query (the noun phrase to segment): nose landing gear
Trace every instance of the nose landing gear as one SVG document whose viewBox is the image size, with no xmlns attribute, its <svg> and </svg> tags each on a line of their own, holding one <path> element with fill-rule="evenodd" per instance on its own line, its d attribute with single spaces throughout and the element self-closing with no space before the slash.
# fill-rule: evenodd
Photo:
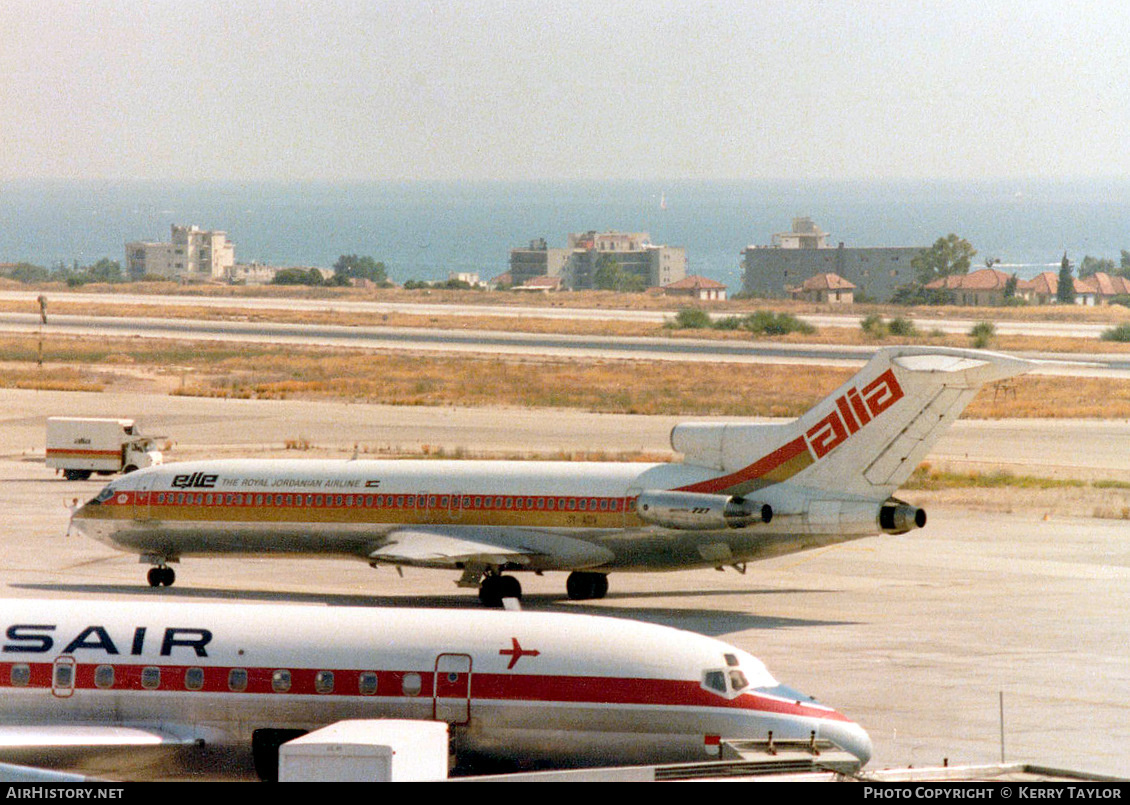
<svg viewBox="0 0 1130 805">
<path fill-rule="evenodd" d="M 149 586 L 153 587 L 166 586 L 172 586 L 175 581 L 175 571 L 170 567 L 162 565 L 150 569 L 147 574 L 147 579 Z"/>
</svg>

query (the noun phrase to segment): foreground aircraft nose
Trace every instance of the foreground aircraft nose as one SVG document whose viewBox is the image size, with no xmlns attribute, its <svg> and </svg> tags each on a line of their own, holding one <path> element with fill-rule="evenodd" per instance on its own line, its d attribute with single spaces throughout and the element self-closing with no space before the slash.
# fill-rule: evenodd
<svg viewBox="0 0 1130 805">
<path fill-rule="evenodd" d="M 817 737 L 830 740 L 842 749 L 857 757 L 864 766 L 870 760 L 872 753 L 872 744 L 868 733 L 858 724 L 846 721 L 838 722 L 821 722 Z"/>
</svg>

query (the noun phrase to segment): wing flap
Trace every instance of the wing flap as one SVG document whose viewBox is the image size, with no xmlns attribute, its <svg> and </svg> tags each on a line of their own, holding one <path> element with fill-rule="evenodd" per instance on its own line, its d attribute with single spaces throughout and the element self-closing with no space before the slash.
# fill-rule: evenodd
<svg viewBox="0 0 1130 805">
<path fill-rule="evenodd" d="M 494 565 L 524 565 L 533 570 L 548 569 L 571 569 L 595 567 L 613 560 L 614 554 L 606 548 L 589 541 L 549 531 L 508 529 L 504 531 L 484 529 L 461 529 L 457 531 L 436 527 L 397 530 L 389 534 L 389 541 L 368 555 L 370 562 L 437 568 L 457 568 L 469 564 Z"/>
<path fill-rule="evenodd" d="M 495 544 L 455 536 L 437 531 L 407 529 L 393 532 L 389 543 L 369 554 L 370 561 L 434 567 L 454 567 L 458 564 L 473 561 L 495 564 L 516 563 L 529 564 L 531 551 L 519 548 L 510 548 Z"/>
</svg>

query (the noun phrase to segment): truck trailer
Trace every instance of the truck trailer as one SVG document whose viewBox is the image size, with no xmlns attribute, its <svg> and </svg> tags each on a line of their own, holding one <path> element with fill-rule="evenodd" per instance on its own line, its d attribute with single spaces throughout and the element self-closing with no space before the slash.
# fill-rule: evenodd
<svg viewBox="0 0 1130 805">
<path fill-rule="evenodd" d="M 123 471 L 127 473 L 140 468 L 163 463 L 162 453 L 156 449 L 153 437 L 142 436 L 133 419 L 51 417 L 47 419 L 46 440 L 46 466 L 62 471 L 67 480 L 86 480 L 95 472 L 104 476 Z"/>
</svg>

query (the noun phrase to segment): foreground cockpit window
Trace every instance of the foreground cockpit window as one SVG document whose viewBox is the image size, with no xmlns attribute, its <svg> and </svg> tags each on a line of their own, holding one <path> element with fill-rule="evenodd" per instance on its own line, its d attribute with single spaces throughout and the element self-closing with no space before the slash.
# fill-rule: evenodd
<svg viewBox="0 0 1130 805">
<path fill-rule="evenodd" d="M 727 692 L 726 675 L 725 671 L 715 670 L 703 672 L 703 687 L 712 692 L 725 696 Z"/>
</svg>

